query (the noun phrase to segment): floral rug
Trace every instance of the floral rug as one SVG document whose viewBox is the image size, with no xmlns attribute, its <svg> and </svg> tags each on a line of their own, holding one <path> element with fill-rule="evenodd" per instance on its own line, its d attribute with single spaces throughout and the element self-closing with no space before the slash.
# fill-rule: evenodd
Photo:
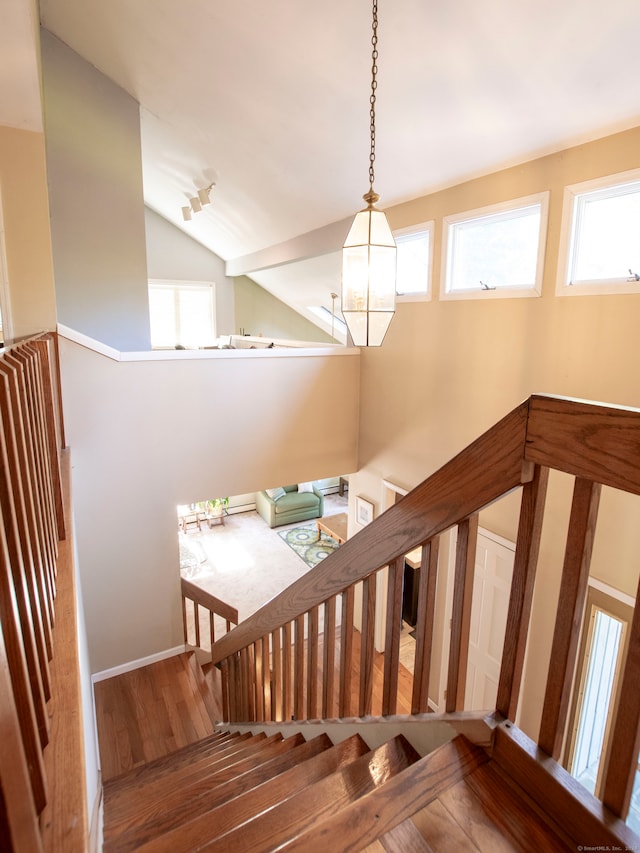
<svg viewBox="0 0 640 853">
<path fill-rule="evenodd" d="M 282 531 L 278 531 L 278 535 L 293 549 L 311 569 L 339 547 L 337 542 L 323 532 L 319 541 L 316 524 L 310 524 Z"/>
</svg>

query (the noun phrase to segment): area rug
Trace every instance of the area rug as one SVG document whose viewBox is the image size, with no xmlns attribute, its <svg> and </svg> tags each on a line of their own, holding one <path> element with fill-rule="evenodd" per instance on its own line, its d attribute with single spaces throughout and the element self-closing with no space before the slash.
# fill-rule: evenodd
<svg viewBox="0 0 640 853">
<path fill-rule="evenodd" d="M 317 528 L 315 524 L 311 524 L 277 532 L 278 535 L 293 549 L 311 569 L 339 547 L 337 542 L 323 532 L 319 541 Z"/>
</svg>

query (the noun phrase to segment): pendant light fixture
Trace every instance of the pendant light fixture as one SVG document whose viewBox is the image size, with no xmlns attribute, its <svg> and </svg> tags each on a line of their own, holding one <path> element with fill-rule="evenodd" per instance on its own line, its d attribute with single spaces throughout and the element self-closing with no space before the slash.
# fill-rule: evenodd
<svg viewBox="0 0 640 853">
<path fill-rule="evenodd" d="M 375 138 L 375 114 L 377 79 L 378 39 L 377 0 L 373 0 L 372 17 L 372 55 L 370 111 L 369 191 L 362 197 L 368 206 L 356 214 L 343 248 L 342 259 L 342 313 L 355 346 L 380 346 L 395 312 L 396 244 L 384 213 L 374 207 L 379 198 L 374 189 Z"/>
</svg>

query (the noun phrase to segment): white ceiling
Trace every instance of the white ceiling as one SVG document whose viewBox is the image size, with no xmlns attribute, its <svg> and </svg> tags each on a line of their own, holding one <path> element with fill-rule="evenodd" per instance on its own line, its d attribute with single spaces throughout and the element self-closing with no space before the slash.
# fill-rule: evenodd
<svg viewBox="0 0 640 853">
<path fill-rule="evenodd" d="M 40 0 L 42 24 L 141 103 L 145 203 L 226 260 L 258 252 L 353 215 L 368 187 L 369 110 L 371 9 L 367 2 L 329 0 L 316 4 L 291 0 L 183 0 Z M 457 182 L 640 123 L 637 59 L 640 6 L 636 0 L 380 0 L 376 184 L 383 208 Z M 251 273 L 254 279 L 302 312 L 310 304 L 331 305 L 330 291 L 340 291 L 336 262 L 328 260 Z M 198 189 L 216 181 L 211 204 L 187 223 L 179 210 Z M 312 255 L 311 239 L 283 249 L 284 255 Z M 20 126 L 34 119 L 26 114 L 4 123 Z M 32 0 L 9 0 L 12 7 L 28 10 Z M 17 115 L 26 94 L 18 92 Z M 252 269 L 253 265 L 238 261 L 236 268 Z"/>
</svg>

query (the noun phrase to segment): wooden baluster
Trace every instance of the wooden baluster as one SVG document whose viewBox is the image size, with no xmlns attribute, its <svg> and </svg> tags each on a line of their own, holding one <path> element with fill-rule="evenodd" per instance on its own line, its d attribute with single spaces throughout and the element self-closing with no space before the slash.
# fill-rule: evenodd
<svg viewBox="0 0 640 853">
<path fill-rule="evenodd" d="M 226 659 L 221 662 L 221 678 L 222 700 L 222 713 L 223 721 L 230 722 L 232 718 L 229 691 L 229 675 L 230 663 L 229 659 Z"/>
<path fill-rule="evenodd" d="M 283 658 L 283 719 L 286 721 L 291 720 L 293 711 L 292 698 L 293 690 L 292 667 L 292 623 L 288 622 L 284 625 Z"/>
<path fill-rule="evenodd" d="M 55 505 L 52 487 L 52 476 L 46 436 L 46 426 L 43 413 L 43 404 L 37 355 L 26 345 L 18 350 L 18 357 L 23 356 L 25 360 L 26 375 L 33 429 L 33 437 L 35 445 L 37 458 L 41 474 L 43 509 L 48 538 L 51 545 L 53 556 L 57 557 L 58 547 L 57 522 L 55 514 Z M 54 585 L 55 583 L 55 559 L 54 561 Z"/>
<path fill-rule="evenodd" d="M 263 655 L 262 640 L 258 640 L 253 644 L 254 654 L 254 675 L 256 720 L 260 722 L 265 720 L 264 711 L 263 672 Z"/>
<path fill-rule="evenodd" d="M 11 470 L 8 457 L 8 440 L 10 432 L 10 423 L 6 423 L 0 419 L 0 504 L 1 508 L 14 593 L 18 611 L 25 655 L 41 745 L 45 747 L 49 740 L 49 720 L 36 640 L 36 626 L 30 604 L 26 577 L 27 571 L 24 562 L 19 540 L 16 506 L 13 497 Z"/>
<path fill-rule="evenodd" d="M 404 563 L 404 557 L 400 556 L 388 566 L 388 583 L 384 661 L 384 672 L 382 710 L 383 715 L 395 714 L 397 709 L 397 700 L 399 649 L 401 626 L 402 594 Z"/>
<path fill-rule="evenodd" d="M 304 666 L 305 650 L 304 645 L 305 623 L 305 615 L 303 614 L 295 619 L 295 645 L 294 668 L 294 715 L 296 720 L 301 720 L 305 718 L 304 703 L 304 690 L 305 686 L 304 677 Z"/>
<path fill-rule="evenodd" d="M 48 613 L 50 626 L 54 625 L 55 565 L 55 558 L 44 515 L 43 487 L 40 468 L 38 461 L 36 443 L 33 432 L 33 420 L 29 398 L 25 367 L 22 359 L 17 357 L 12 351 L 4 355 L 3 363 L 13 369 L 18 389 L 18 395 L 24 433 L 28 467 L 28 474 L 31 486 L 35 527 L 35 534 L 42 565 L 40 585 L 44 585 L 44 605 Z"/>
<path fill-rule="evenodd" d="M 238 654 L 234 653 L 231 657 L 227 659 L 229 668 L 228 683 L 229 713 L 229 722 L 237 722 L 239 719 L 239 700 L 240 686 L 238 668 Z"/>
<path fill-rule="evenodd" d="M 201 647 L 200 636 L 199 608 L 198 602 L 194 601 L 193 600 L 193 613 L 195 633 L 195 646 L 199 648 Z"/>
<path fill-rule="evenodd" d="M 532 481 L 523 485 L 520 515 L 510 595 L 496 705 L 497 713 L 514 722 L 517 710 L 526 648 L 544 512 L 549 472 L 548 468 L 535 465 Z"/>
<path fill-rule="evenodd" d="M 29 680 L 29 675 L 12 576 L 9 553 L 5 533 L 6 523 L 0 525 L 0 622 L 4 639 L 14 697 L 20 725 L 23 746 L 29 770 L 34 802 L 38 814 L 43 810 L 47 800 L 42 751 L 35 708 Z"/>
<path fill-rule="evenodd" d="M 272 711 L 271 682 L 272 665 L 271 661 L 269 635 L 262 637 L 262 647 L 263 677 L 262 682 L 263 698 L 264 718 L 267 722 L 273 719 Z"/>
<path fill-rule="evenodd" d="M 309 611 L 308 626 L 307 653 L 307 719 L 314 719 L 318 717 L 318 644 L 319 620 L 319 608 L 316 606 Z"/>
<path fill-rule="evenodd" d="M 0 711 L 2 746 L 0 753 L 0 788 L 2 792 L 3 801 L 0 817 L 0 837 L 2 841 L 2 849 L 9 851 L 42 851 L 42 845 L 37 815 L 33 803 L 29 769 L 23 748 L 21 727 L 14 699 L 14 685 L 9 675 L 8 654 L 0 631 Z"/>
<path fill-rule="evenodd" d="M 51 479 L 58 539 L 63 540 L 66 536 L 63 503 L 61 475 L 59 461 L 59 444 L 56 432 L 55 407 L 53 389 L 52 385 L 53 381 L 52 371 L 51 342 L 45 339 L 40 339 L 31 342 L 30 346 L 37 351 L 40 371 L 41 398 L 42 400 L 46 442 L 50 463 Z"/>
<path fill-rule="evenodd" d="M 54 621 L 53 601 L 55 596 L 55 580 L 57 548 L 49 505 L 49 485 L 46 474 L 46 470 L 42 457 L 42 443 L 40 439 L 37 403 L 32 378 L 30 359 L 21 350 L 13 350 L 5 355 L 5 360 L 20 371 L 22 391 L 22 406 L 30 456 L 33 467 L 34 485 L 34 493 L 41 545 L 46 557 L 48 597 L 51 625 Z"/>
<path fill-rule="evenodd" d="M 636 776 L 640 746 L 640 586 L 639 584 L 633 617 L 631 622 L 627 654 L 622 677 L 619 706 L 613 723 L 609 759 L 604 775 L 604 784 L 602 800 L 605 806 L 624 820 L 627 816 Z"/>
<path fill-rule="evenodd" d="M 359 705 L 359 715 L 363 716 L 372 714 L 373 677 L 375 630 L 375 620 L 377 573 L 372 573 L 362 582 L 362 620 L 361 643 L 360 680 Z"/>
<path fill-rule="evenodd" d="M 564 738 L 568 709 L 586 597 L 590 564 L 601 489 L 599 484 L 577 477 L 575 482 L 555 627 L 551 655 L 552 665 L 549 669 L 538 744 L 541 748 L 555 759 L 559 760 Z"/>
<path fill-rule="evenodd" d="M 215 642 L 215 620 L 213 611 L 209 610 L 209 632 L 210 648 L 212 649 Z"/>
<path fill-rule="evenodd" d="M 351 716 L 351 687 L 353 663 L 353 641 L 354 587 L 350 585 L 342 594 L 341 638 L 340 645 L 340 675 L 339 698 L 339 717 Z"/>
<path fill-rule="evenodd" d="M 33 491 L 34 477 L 30 461 L 20 392 L 18 368 L 10 366 L 5 359 L 0 359 L 0 373 L 6 377 L 17 451 L 20 481 L 24 500 L 25 538 L 31 553 L 35 586 L 47 659 L 50 660 L 52 656 L 51 610 L 47 590 L 46 567 L 41 548 L 41 543 L 38 531 Z"/>
<path fill-rule="evenodd" d="M 272 701 L 272 716 L 275 721 L 283 721 L 283 686 L 282 682 L 283 678 L 282 657 L 281 628 L 279 628 L 272 632 L 272 650 L 273 670 L 272 689 L 271 693 Z"/>
<path fill-rule="evenodd" d="M 464 709 L 471 611 L 477 540 L 478 515 L 476 514 L 459 523 L 457 545 L 454 586 L 446 704 L 446 711 L 451 712 Z"/>
<path fill-rule="evenodd" d="M 183 631 L 184 643 L 188 645 L 188 637 L 187 614 L 186 596 L 182 592 L 182 605 L 183 627 Z"/>
<path fill-rule="evenodd" d="M 323 685 L 323 692 L 322 715 L 324 719 L 333 716 L 334 710 L 335 660 L 336 628 L 336 609 L 337 599 L 335 596 L 324 603 L 324 627 L 323 670 L 324 674 Z"/>
<path fill-rule="evenodd" d="M 421 564 L 420 568 L 417 604 L 416 644 L 412 698 L 412 714 L 428 712 L 429 685 L 435 611 L 435 602 L 437 579 L 439 547 L 439 538 L 436 537 L 422 546 Z"/>
<path fill-rule="evenodd" d="M 240 694 L 239 721 L 245 723 L 251 719 L 250 714 L 251 701 L 250 698 L 250 688 L 248 656 L 249 651 L 246 645 L 240 652 L 239 671 Z"/>
<path fill-rule="evenodd" d="M 17 432 L 19 428 L 14 422 L 14 410 L 11 404 L 8 378 L 0 372 L 0 409 L 1 421 L 4 433 L 7 468 L 5 472 L 11 494 L 17 536 L 15 547 L 19 550 L 22 569 L 20 580 L 24 587 L 25 605 L 33 633 L 36 659 L 39 672 L 39 681 L 45 702 L 51 697 L 51 682 L 48 662 L 49 658 L 45 638 L 45 622 L 49 620 L 41 612 L 36 573 L 29 535 L 25 495 L 18 446 Z M 48 731 L 48 719 L 45 715 L 45 731 Z"/>
</svg>

